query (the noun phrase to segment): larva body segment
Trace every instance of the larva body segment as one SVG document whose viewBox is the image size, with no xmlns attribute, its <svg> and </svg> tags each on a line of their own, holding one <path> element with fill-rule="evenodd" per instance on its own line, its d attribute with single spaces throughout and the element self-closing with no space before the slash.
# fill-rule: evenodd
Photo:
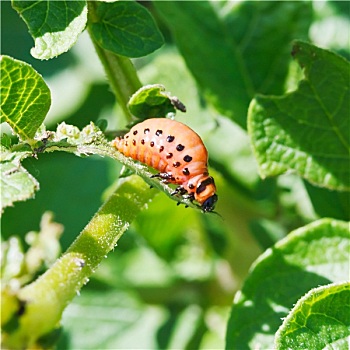
<svg viewBox="0 0 350 350">
<path fill-rule="evenodd" d="M 130 131 L 121 138 L 117 137 L 112 143 L 116 149 L 125 155 L 148 165 L 160 171 L 158 175 L 163 181 L 180 185 L 175 192 L 184 193 L 188 193 L 190 197 L 200 203 L 204 211 L 212 211 L 217 200 L 216 189 L 213 178 L 209 176 L 207 167 L 208 157 L 208 153 L 199 135 L 186 125 L 174 120 L 162 118 L 148 119 L 132 127 Z"/>
</svg>

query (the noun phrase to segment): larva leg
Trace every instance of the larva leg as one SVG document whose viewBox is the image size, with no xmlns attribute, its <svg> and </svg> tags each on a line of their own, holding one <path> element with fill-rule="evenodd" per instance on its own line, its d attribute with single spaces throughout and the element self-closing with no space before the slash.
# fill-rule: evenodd
<svg viewBox="0 0 350 350">
<path fill-rule="evenodd" d="M 186 189 L 182 186 L 178 186 L 171 194 L 172 195 L 179 194 L 183 196 L 184 198 L 189 199 L 192 203 L 195 198 L 194 197 L 194 193 L 188 193 Z M 185 204 L 185 208 L 188 208 L 188 205 Z M 177 205 L 179 205 L 182 203 L 178 202 Z"/>
<path fill-rule="evenodd" d="M 182 204 L 186 205 L 185 206 L 185 208 L 188 208 L 189 206 L 183 203 L 179 202 L 177 202 L 177 206 L 181 205 Z"/>
<path fill-rule="evenodd" d="M 157 173 L 159 174 L 155 174 L 150 177 L 153 178 L 157 177 L 162 179 L 162 182 L 167 183 L 175 180 L 175 179 L 172 174 L 173 173 Z"/>
<path fill-rule="evenodd" d="M 194 201 L 195 197 L 194 198 L 194 193 L 191 193 L 187 194 L 183 197 L 185 197 L 191 201 L 192 203 Z"/>
<path fill-rule="evenodd" d="M 171 195 L 175 195 L 178 194 L 183 195 L 187 193 L 187 192 L 186 188 L 185 190 L 183 186 L 178 186 L 171 194 Z"/>
</svg>

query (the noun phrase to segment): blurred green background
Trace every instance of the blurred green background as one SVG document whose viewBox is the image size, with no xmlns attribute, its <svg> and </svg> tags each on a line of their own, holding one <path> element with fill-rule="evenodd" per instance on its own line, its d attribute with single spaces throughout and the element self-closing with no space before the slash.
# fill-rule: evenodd
<svg viewBox="0 0 350 350">
<path fill-rule="evenodd" d="M 225 329 L 233 296 L 241 285 L 251 264 L 261 252 L 293 229 L 322 216 L 328 216 L 345 220 L 349 218 L 347 196 L 314 187 L 291 174 L 262 181 L 259 177 L 246 132 L 206 103 L 175 45 L 169 30 L 150 3 L 144 2 L 154 15 L 166 39 L 166 44 L 151 55 L 134 61 L 143 85 L 161 83 L 187 106 L 187 113 L 177 115 L 177 120 L 185 122 L 201 135 L 209 151 L 211 171 L 217 182 L 219 200 L 216 210 L 221 215 L 207 215 L 179 206 L 160 193 L 141 214 L 93 276 L 90 282 L 64 313 L 63 322 L 64 330 L 59 343 L 59 349 L 134 348 L 223 348 Z M 41 216 L 47 209 L 54 213 L 56 221 L 64 225 L 65 230 L 61 239 L 62 249 L 66 249 L 89 221 L 113 187 L 122 166 L 111 159 L 94 157 L 79 158 L 70 154 L 53 153 L 26 160 L 23 165 L 41 184 L 35 198 L 6 209 L 1 223 L 3 240 L 14 234 L 23 237 L 29 230 L 38 230 Z M 40 62 L 31 57 L 29 52 L 33 42 L 24 23 L 12 8 L 9 1 L 1 3 L 2 37 L 2 53 L 30 63 L 44 78 L 52 92 L 52 106 L 45 122 L 48 128 L 54 130 L 60 121 L 82 127 L 91 121 L 108 120 L 108 132 L 125 126 L 122 112 L 116 103 L 101 66 L 85 31 L 71 51 L 53 60 Z M 313 42 L 337 51 L 349 58 L 349 48 L 344 45 L 344 29 L 349 23 L 347 2 L 313 2 L 314 20 L 310 25 L 309 36 Z"/>
</svg>

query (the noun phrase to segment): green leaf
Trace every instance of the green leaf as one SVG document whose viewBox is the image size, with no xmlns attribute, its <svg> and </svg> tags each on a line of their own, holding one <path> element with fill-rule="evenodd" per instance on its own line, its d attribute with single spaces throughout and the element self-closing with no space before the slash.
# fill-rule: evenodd
<svg viewBox="0 0 350 350">
<path fill-rule="evenodd" d="M 12 129 L 14 133 L 18 135 L 22 140 L 32 139 L 43 121 L 50 107 L 51 101 L 50 91 L 43 79 L 31 66 L 21 61 L 5 56 L 0 56 L 1 68 L 1 95 L 0 122 L 7 122 Z"/>
<path fill-rule="evenodd" d="M 94 38 L 102 48 L 111 51 L 116 54 L 129 57 L 139 57 L 144 56 L 158 49 L 163 43 L 163 38 L 149 12 L 141 5 L 133 1 L 118 1 L 111 3 L 106 3 L 102 2 L 97 4 L 96 16 L 90 25 L 92 34 Z"/>
<path fill-rule="evenodd" d="M 311 4 L 304 2 L 292 2 L 252 1 L 238 2 L 234 4 L 230 1 L 224 2 L 202 1 L 155 1 L 154 5 L 174 34 L 177 45 L 194 77 L 210 103 L 221 112 L 245 128 L 248 106 L 255 93 L 281 93 L 288 70 L 290 54 L 288 44 L 295 37 L 306 38 L 311 17 Z"/>
<path fill-rule="evenodd" d="M 48 0 L 36 1 L 32 1 L 12 0 L 12 6 L 19 14 L 23 19 L 27 25 L 30 33 L 35 41 L 35 47 L 31 49 L 32 56 L 38 59 L 50 59 L 59 55 L 69 50 L 76 42 L 80 33 L 84 30 L 87 20 L 87 10 L 86 1 L 52 1 Z"/>
<path fill-rule="evenodd" d="M 190 228 L 198 226 L 197 214 L 194 210 L 189 210 L 183 206 L 176 208 L 176 215 L 171 215 L 175 209 L 173 201 L 169 201 L 165 196 L 156 196 L 148 208 L 148 210 L 140 213 L 134 223 L 134 227 L 153 250 L 168 263 L 177 257 L 179 246 L 185 241 L 183 225 L 179 225 L 179 222 L 191 223 Z M 167 234 L 164 234 L 164 217 L 167 217 L 167 226 L 166 230 Z M 148 219 L 152 216 L 152 220 Z M 193 280 L 195 278 L 192 274 Z M 158 275 L 158 281 L 160 278 Z"/>
<path fill-rule="evenodd" d="M 300 299 L 283 323 L 276 335 L 276 349 L 342 349 L 347 350 L 349 345 L 350 333 L 350 282 L 323 286 L 313 289 Z"/>
<path fill-rule="evenodd" d="M 0 163 L 1 189 L 1 213 L 5 207 L 12 206 L 14 202 L 19 201 L 24 201 L 34 196 L 35 191 L 39 190 L 39 184 L 35 178 L 31 175 L 21 166 L 15 162 L 7 162 L 3 163 Z"/>
<path fill-rule="evenodd" d="M 350 122 L 349 116 L 350 104 L 349 86 L 350 64 L 343 58 L 329 51 L 321 49 L 303 42 L 296 42 L 293 47 L 294 56 L 304 70 L 305 77 L 300 83 L 297 90 L 282 96 L 258 96 L 250 105 L 248 121 L 248 130 L 259 167 L 259 172 L 262 177 L 279 175 L 289 170 L 293 170 L 310 182 L 318 186 L 339 190 L 350 190 L 349 182 L 350 174 L 349 138 Z"/>
<path fill-rule="evenodd" d="M 226 349 L 251 349 L 259 347 L 263 349 L 273 348 L 274 335 L 281 323 L 281 318 L 285 317 L 299 298 L 312 288 L 332 282 L 341 282 L 348 279 L 349 269 L 349 255 L 350 244 L 349 223 L 328 219 L 322 219 L 293 231 L 289 235 L 259 257 L 252 267 L 250 274 L 241 290 L 235 297 L 228 325 L 226 337 Z"/>
<path fill-rule="evenodd" d="M 349 192 L 344 192 L 334 191 L 324 188 L 316 187 L 305 181 L 304 185 L 309 197 L 312 204 L 314 210 L 319 217 L 329 217 L 340 220 L 348 221 L 350 220 L 349 201 Z"/>
<path fill-rule="evenodd" d="M 103 285 L 105 291 L 102 295 L 94 291 L 83 290 L 85 291 L 69 305 L 63 315 L 62 323 L 64 328 L 64 331 L 68 333 L 69 344 L 63 344 L 57 348 L 66 349 L 102 349 L 100 348 L 118 349 L 136 347 L 140 336 L 144 347 L 149 349 L 157 347 L 151 335 L 162 318 L 162 313 L 158 310 L 150 309 L 142 305 L 137 299 L 134 294 L 118 290 L 107 290 L 108 286 Z M 97 331 L 99 336 L 95 337 Z M 150 327 L 152 330 L 149 335 Z M 95 321 L 99 318 L 99 322 Z M 145 323 L 147 326 L 145 331 Z M 65 340 L 61 338 L 61 342 Z"/>
<path fill-rule="evenodd" d="M 169 93 L 165 91 L 164 86 L 157 84 L 153 85 L 148 85 L 143 87 L 136 92 L 130 99 L 128 105 L 129 110 L 133 115 L 139 119 L 144 120 L 148 118 L 158 118 L 165 117 L 169 113 L 176 113 L 176 105 L 184 111 L 186 110 L 183 104 L 175 97 L 171 97 Z"/>
</svg>

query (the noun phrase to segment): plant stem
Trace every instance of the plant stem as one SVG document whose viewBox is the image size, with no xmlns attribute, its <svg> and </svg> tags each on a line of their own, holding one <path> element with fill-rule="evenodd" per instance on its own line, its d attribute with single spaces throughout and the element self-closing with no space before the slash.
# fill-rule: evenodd
<svg viewBox="0 0 350 350">
<path fill-rule="evenodd" d="M 97 11 L 99 5 L 98 2 L 92 1 L 88 1 L 88 26 L 87 28 L 97 53 L 105 70 L 109 82 L 116 96 L 117 100 L 120 104 L 128 121 L 131 121 L 132 116 L 127 106 L 130 97 L 142 86 L 135 69 L 130 59 L 129 58 L 117 55 L 101 47 L 94 38 L 94 34 L 91 25 L 95 22 L 100 21 Z"/>
<path fill-rule="evenodd" d="M 87 283 L 88 279 L 97 268 L 100 263 L 115 246 L 119 239 L 142 208 L 152 199 L 156 192 L 150 190 L 148 185 L 138 176 L 134 175 L 120 181 L 119 186 L 112 196 L 107 200 L 80 234 L 67 251 L 53 266 L 34 282 L 21 289 L 18 296 L 24 306 L 24 312 L 19 318 L 19 325 L 16 329 L 6 340 L 7 348 L 33 348 L 37 339 L 41 336 L 55 329 L 61 317 L 63 310 L 75 296 L 83 285 Z"/>
</svg>

